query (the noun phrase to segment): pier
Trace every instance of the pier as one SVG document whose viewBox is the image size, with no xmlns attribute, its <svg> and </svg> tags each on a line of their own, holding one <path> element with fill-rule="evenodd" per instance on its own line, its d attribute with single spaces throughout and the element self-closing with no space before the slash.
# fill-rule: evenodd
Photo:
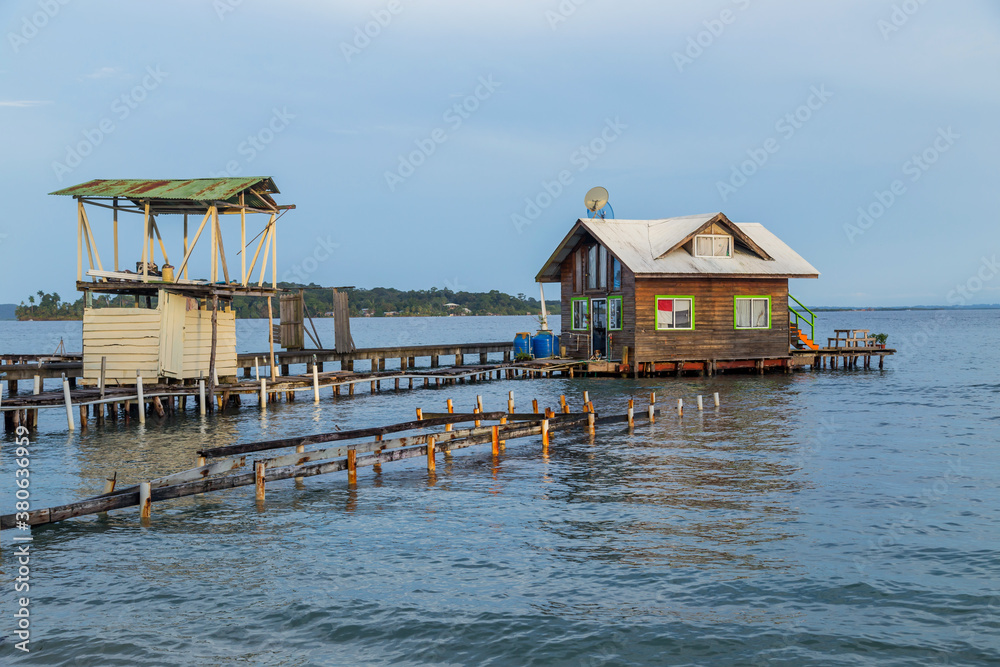
<svg viewBox="0 0 1000 667">
<path fill-rule="evenodd" d="M 414 458 L 424 458 L 430 482 L 435 482 L 437 456 L 449 459 L 456 450 L 490 443 L 493 462 L 499 462 L 509 440 L 540 436 L 541 456 L 548 458 L 552 432 L 578 428 L 594 439 L 597 427 L 621 423 L 630 432 L 638 422 L 652 424 L 659 415 L 675 414 L 681 420 L 684 414 L 684 399 L 657 405 L 655 393 L 649 395 L 648 406 L 637 411 L 634 399 L 628 399 L 625 413 L 599 416 L 585 391 L 581 412 L 572 412 L 565 396 L 561 396 L 559 409 L 546 408 L 540 411 L 537 399 L 532 402 L 532 412 L 515 412 L 514 393 L 508 393 L 507 410 L 484 411 L 481 396 L 473 413 L 453 413 L 451 400 L 447 401 L 448 412 L 432 413 L 417 409 L 415 421 L 388 425 L 204 449 L 194 452 L 195 467 L 148 480 L 136 480 L 130 485 L 119 489 L 117 472 L 106 480 L 103 494 L 74 503 L 0 516 L 0 530 L 47 524 L 81 516 L 138 506 L 140 521 L 149 523 L 154 503 L 188 496 L 253 485 L 258 508 L 266 500 L 266 483 L 294 479 L 298 486 L 307 477 L 346 471 L 348 485 L 356 489 L 358 468 L 372 466 L 379 475 L 383 464 Z M 412 435 L 388 439 L 384 436 L 419 430 Z M 706 410 L 702 395 L 696 401 L 698 411 Z M 339 445 L 305 450 L 309 447 L 334 442 Z M 714 411 L 720 410 L 719 394 L 714 395 Z M 470 423 L 472 427 L 456 429 L 454 425 Z M 248 472 L 233 472 L 250 467 Z M 250 454 L 254 461 L 247 465 Z"/>
</svg>

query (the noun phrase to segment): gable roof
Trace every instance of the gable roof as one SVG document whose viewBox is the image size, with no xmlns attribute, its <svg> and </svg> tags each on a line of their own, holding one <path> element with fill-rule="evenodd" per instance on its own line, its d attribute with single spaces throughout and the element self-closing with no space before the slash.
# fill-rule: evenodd
<svg viewBox="0 0 1000 667">
<path fill-rule="evenodd" d="M 579 219 L 536 276 L 536 282 L 559 282 L 561 264 L 581 240 L 591 236 L 603 245 L 636 275 L 648 277 L 689 277 L 693 275 L 741 275 L 765 277 L 818 278 L 820 273 L 803 258 L 759 223 L 733 223 L 720 212 L 655 220 L 621 220 Z M 682 247 L 693 237 L 715 223 L 731 230 L 737 241 L 732 258 L 697 258 Z"/>
</svg>

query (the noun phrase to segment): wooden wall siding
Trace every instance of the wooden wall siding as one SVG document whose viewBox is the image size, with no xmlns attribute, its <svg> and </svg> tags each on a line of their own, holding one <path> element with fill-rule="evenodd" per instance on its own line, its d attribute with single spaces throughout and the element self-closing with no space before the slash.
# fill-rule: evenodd
<svg viewBox="0 0 1000 667">
<path fill-rule="evenodd" d="M 636 279 L 632 271 L 622 263 L 622 289 L 617 292 L 609 292 L 613 279 L 609 267 L 608 280 L 609 288 L 593 290 L 585 289 L 581 292 L 574 291 L 575 253 L 579 246 L 561 264 L 561 305 L 562 319 L 560 345 L 566 347 L 567 355 L 572 358 L 589 358 L 592 353 L 590 346 L 591 339 L 588 331 L 586 337 L 575 335 L 571 328 L 572 322 L 571 300 L 575 297 L 602 298 L 618 295 L 623 295 L 623 330 L 608 333 L 612 335 L 611 356 L 615 359 L 620 359 L 625 345 L 634 350 L 635 328 L 635 303 L 632 297 Z M 588 242 L 579 245 L 590 245 Z"/>
<path fill-rule="evenodd" d="M 184 365 L 183 378 L 188 379 L 197 379 L 202 372 L 207 380 L 211 351 L 211 310 L 190 310 L 187 311 L 184 335 L 185 344 L 184 351 Z M 237 375 L 237 364 L 235 318 L 235 312 L 227 312 L 220 309 L 217 316 L 217 344 L 216 361 L 217 373 L 220 378 Z"/>
<path fill-rule="evenodd" d="M 105 309 L 85 309 L 83 321 L 83 381 L 96 383 L 100 378 L 101 358 L 106 357 L 106 380 L 117 380 L 119 384 L 135 384 L 136 370 L 140 370 L 145 378 L 155 379 L 158 369 L 160 342 L 160 324 L 161 314 L 159 310 L 136 308 L 109 308 Z"/>
<path fill-rule="evenodd" d="M 666 279 L 639 278 L 636 283 L 635 297 L 636 321 L 635 360 L 641 362 L 683 360 L 688 361 L 787 357 L 789 353 L 788 332 L 788 279 L 704 278 Z M 657 295 L 694 295 L 695 330 L 659 331 L 655 329 L 655 299 Z M 738 295 L 771 295 L 771 328 L 766 330 L 734 330 L 734 297 Z"/>
<path fill-rule="evenodd" d="M 106 379 L 121 384 L 134 384 L 137 370 L 141 371 L 144 381 L 155 382 L 158 377 L 197 379 L 201 374 L 207 379 L 211 350 L 211 311 L 191 309 L 183 313 L 183 369 L 181 373 L 162 374 L 161 361 L 161 335 L 164 311 L 159 309 L 105 308 L 101 309 L 85 309 L 83 328 L 83 381 L 87 384 L 96 384 L 100 376 L 101 358 L 106 356 Z M 219 378 L 237 376 L 235 313 L 219 310 L 217 322 L 217 346 L 216 363 Z"/>
</svg>

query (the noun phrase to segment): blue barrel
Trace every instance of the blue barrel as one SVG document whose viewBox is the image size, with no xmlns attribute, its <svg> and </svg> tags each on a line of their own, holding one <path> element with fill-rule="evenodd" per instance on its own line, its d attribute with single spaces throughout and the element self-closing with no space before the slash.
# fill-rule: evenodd
<svg viewBox="0 0 1000 667">
<path fill-rule="evenodd" d="M 519 355 L 523 354 L 530 355 L 531 353 L 531 335 L 527 332 L 516 333 L 514 341 L 514 354 L 515 358 Z"/>
<path fill-rule="evenodd" d="M 553 354 L 554 336 L 551 331 L 539 331 L 533 339 L 532 344 L 533 353 L 536 359 L 552 358 Z"/>
</svg>

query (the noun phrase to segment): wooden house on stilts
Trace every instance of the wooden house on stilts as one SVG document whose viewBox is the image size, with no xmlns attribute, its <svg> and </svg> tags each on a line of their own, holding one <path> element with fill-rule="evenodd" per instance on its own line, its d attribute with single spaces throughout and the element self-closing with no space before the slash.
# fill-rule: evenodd
<svg viewBox="0 0 1000 667">
<path fill-rule="evenodd" d="M 292 205 L 278 205 L 271 196 L 280 193 L 270 177 L 246 177 L 181 180 L 95 180 L 54 192 L 77 200 L 77 288 L 85 294 L 83 329 L 83 383 L 96 384 L 103 375 L 105 382 L 134 385 L 138 373 L 145 382 L 184 382 L 203 377 L 211 389 L 217 381 L 235 380 L 237 373 L 236 329 L 232 301 L 235 296 L 267 297 L 270 320 L 272 296 L 277 293 L 276 242 L 277 222 Z M 103 259 L 94 229 L 98 228 L 105 243 Z M 229 257 L 237 267 L 228 263 L 224 230 L 230 234 Z M 103 228 L 89 217 L 99 211 Z M 253 225 L 251 216 L 264 219 L 263 225 Z"/>
<path fill-rule="evenodd" d="M 788 293 L 789 279 L 819 277 L 818 271 L 760 223 L 732 223 L 723 213 L 715 213 L 655 220 L 578 219 L 535 278 L 540 283 L 561 283 L 563 321 L 560 342 L 565 357 L 605 359 L 609 372 L 643 372 L 701 370 L 710 374 L 728 368 L 790 367 L 791 347 L 815 348 L 814 316 Z"/>
</svg>

